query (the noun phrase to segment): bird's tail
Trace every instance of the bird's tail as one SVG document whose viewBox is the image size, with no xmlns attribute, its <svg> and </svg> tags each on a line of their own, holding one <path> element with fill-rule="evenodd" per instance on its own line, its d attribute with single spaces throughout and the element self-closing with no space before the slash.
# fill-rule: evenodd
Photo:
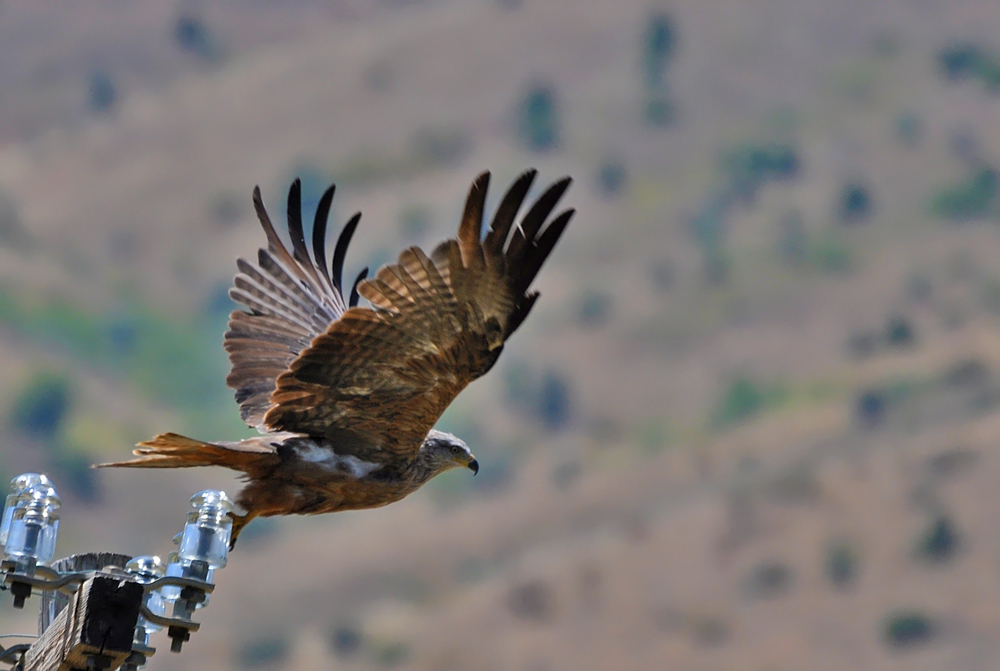
<svg viewBox="0 0 1000 671">
<path fill-rule="evenodd" d="M 156 435 L 152 440 L 141 442 L 133 452 L 138 458 L 126 461 L 98 464 L 94 468 L 117 467 L 150 468 L 178 468 L 204 466 L 223 466 L 239 471 L 248 472 L 259 466 L 262 460 L 275 458 L 275 451 L 253 444 L 232 443 L 218 444 L 208 443 L 172 433 Z"/>
</svg>

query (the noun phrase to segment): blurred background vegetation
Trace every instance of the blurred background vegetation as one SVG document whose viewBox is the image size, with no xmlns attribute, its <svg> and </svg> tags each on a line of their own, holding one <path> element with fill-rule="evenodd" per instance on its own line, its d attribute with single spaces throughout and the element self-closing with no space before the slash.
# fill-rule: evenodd
<svg viewBox="0 0 1000 671">
<path fill-rule="evenodd" d="M 288 183 L 301 177 L 306 221 L 328 183 L 337 182 L 333 228 L 364 211 L 345 273 L 390 262 L 408 244 L 429 247 L 455 231 L 468 184 L 481 169 L 494 172 L 488 209 L 522 169 L 540 168 L 539 188 L 567 173 L 577 180 L 566 200 L 579 214 L 538 279 L 541 301 L 491 374 L 465 391 L 439 424 L 470 443 L 483 466 L 477 479 L 451 472 L 390 508 L 309 519 L 257 520 L 244 534 L 184 655 L 157 655 L 148 668 L 513 670 L 693 668 L 815 669 L 995 668 L 1000 645 L 1000 129 L 1000 9 L 985 0 L 864 2 L 568 0 L 161 0 L 73 6 L 51 0 L 0 0 L 0 421 L 5 429 L 0 478 L 31 469 L 48 471 L 66 497 L 59 552 L 98 550 L 167 554 L 193 491 L 240 486 L 225 472 L 94 472 L 89 463 L 126 456 L 134 443 L 166 429 L 218 440 L 248 436 L 224 381 L 228 364 L 220 343 L 232 305 L 226 293 L 238 256 L 251 257 L 263 241 L 249 198 L 255 183 L 280 221 Z M 1 611 L 4 632 L 32 630 L 32 614 Z"/>
</svg>

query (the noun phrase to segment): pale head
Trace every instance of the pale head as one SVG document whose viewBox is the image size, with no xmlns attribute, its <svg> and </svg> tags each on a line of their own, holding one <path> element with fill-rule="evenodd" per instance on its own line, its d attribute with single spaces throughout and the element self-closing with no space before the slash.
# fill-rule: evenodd
<svg viewBox="0 0 1000 671">
<path fill-rule="evenodd" d="M 432 429 L 424 440 L 418 455 L 417 461 L 427 473 L 429 477 L 451 469 L 461 467 L 471 469 L 475 475 L 479 468 L 478 462 L 466 444 L 460 439 L 449 433 Z"/>
</svg>

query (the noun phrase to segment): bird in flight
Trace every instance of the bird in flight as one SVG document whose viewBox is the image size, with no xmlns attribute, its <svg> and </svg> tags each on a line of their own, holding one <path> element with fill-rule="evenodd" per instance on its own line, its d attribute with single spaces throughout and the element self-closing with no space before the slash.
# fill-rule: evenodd
<svg viewBox="0 0 1000 671">
<path fill-rule="evenodd" d="M 315 215 L 311 256 L 303 233 L 300 180 L 291 184 L 287 210 L 291 253 L 277 234 L 256 187 L 252 201 L 268 242 L 254 264 L 240 258 L 230 297 L 248 309 L 232 311 L 224 343 L 232 365 L 226 383 L 233 389 L 244 421 L 263 435 L 235 442 L 205 442 L 168 432 L 138 445 L 133 460 L 104 464 L 100 467 L 175 468 L 218 465 L 242 472 L 247 483 L 236 499 L 244 514 L 234 514 L 233 544 L 247 522 L 258 516 L 320 513 L 379 507 L 402 499 L 440 473 L 460 466 L 477 473 L 480 465 L 466 444 L 455 436 L 432 427 L 462 388 L 491 370 L 508 339 L 522 323 L 539 297 L 530 285 L 575 212 L 571 208 L 548 220 L 572 180 L 564 178 L 547 187 L 516 224 L 517 215 L 537 174 L 531 169 L 515 180 L 502 199 L 484 236 L 482 228 L 489 173 L 480 174 L 470 189 L 456 238 L 440 243 L 429 256 L 418 247 L 410 247 L 368 279 L 366 267 L 345 294 L 342 278 L 345 253 L 361 217 L 355 213 L 340 233 L 329 266 L 325 249 L 327 221 L 335 191 L 332 185 L 320 198 Z M 357 305 L 361 296 L 371 304 L 367 307 Z"/>
</svg>

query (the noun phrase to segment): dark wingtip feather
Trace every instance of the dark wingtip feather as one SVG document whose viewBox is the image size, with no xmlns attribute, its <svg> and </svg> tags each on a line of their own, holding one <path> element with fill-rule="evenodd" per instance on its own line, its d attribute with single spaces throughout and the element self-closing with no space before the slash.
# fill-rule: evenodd
<svg viewBox="0 0 1000 671">
<path fill-rule="evenodd" d="M 342 291 L 343 286 L 342 282 L 343 268 L 347 249 L 361 218 L 361 213 L 357 212 L 351 218 L 340 233 L 334 252 L 332 263 L 332 279 L 337 288 Z"/>
<path fill-rule="evenodd" d="M 365 267 L 356 278 L 352 286 L 348 305 L 351 307 L 357 306 L 360 296 L 359 297 L 358 286 L 363 279 L 366 279 L 369 271 L 369 267 Z"/>
<path fill-rule="evenodd" d="M 490 173 L 486 170 L 475 179 L 469 191 L 458 232 L 458 239 L 462 253 L 464 263 L 468 265 L 472 257 L 480 248 L 482 237 L 482 228 L 483 214 L 490 177 Z"/>
<path fill-rule="evenodd" d="M 313 236 L 313 248 L 315 261 L 325 279 L 333 281 L 327 263 L 325 249 L 326 232 L 330 210 L 335 191 L 335 185 L 331 185 L 323 194 L 318 204 L 314 219 Z"/>
<path fill-rule="evenodd" d="M 523 322 L 531 310 L 540 295 L 537 291 L 526 295 L 522 300 L 515 308 L 509 319 L 506 333 L 504 337 L 505 341 Z"/>
<path fill-rule="evenodd" d="M 509 259 L 516 259 L 525 252 L 526 247 L 533 241 L 549 215 L 556 206 L 572 182 L 572 178 L 567 176 L 552 184 L 535 202 L 522 220 L 520 226 L 512 237 L 506 253 Z"/>
<path fill-rule="evenodd" d="M 517 214 L 537 174 L 537 170 L 532 168 L 522 173 L 508 189 L 496 211 L 488 233 L 483 244 L 487 254 L 494 255 L 500 254 L 515 220 Z"/>
<path fill-rule="evenodd" d="M 280 242 L 275 232 L 269 216 L 264 205 L 259 185 L 255 186 L 252 193 L 253 205 L 259 221 L 269 242 L 273 247 L 275 243 Z"/>
<path fill-rule="evenodd" d="M 514 289 L 516 293 L 526 291 L 548 257 L 575 213 L 575 209 L 571 208 L 561 213 L 555 218 L 526 250 L 524 256 L 519 273 L 515 280 Z"/>
<path fill-rule="evenodd" d="M 301 201 L 301 180 L 296 177 L 289 190 L 287 205 L 288 230 L 293 246 L 293 256 L 300 262 L 308 266 L 311 264 L 305 242 L 302 222 Z"/>
</svg>

